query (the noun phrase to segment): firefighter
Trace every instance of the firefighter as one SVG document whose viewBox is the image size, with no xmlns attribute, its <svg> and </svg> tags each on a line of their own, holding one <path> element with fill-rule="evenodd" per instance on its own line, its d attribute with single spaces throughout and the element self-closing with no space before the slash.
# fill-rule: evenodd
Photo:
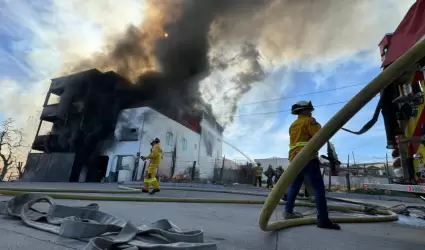
<svg viewBox="0 0 425 250">
<path fill-rule="evenodd" d="M 269 165 L 268 169 L 264 173 L 264 174 L 267 178 L 267 188 L 273 188 L 273 177 L 275 176 L 275 172 L 272 167 L 272 165 Z"/>
<path fill-rule="evenodd" d="M 276 169 L 275 173 L 275 177 L 274 181 L 275 185 L 279 179 L 284 172 L 284 170 L 282 166 L 278 166 Z"/>
<path fill-rule="evenodd" d="M 149 160 L 150 160 L 147 171 L 146 170 L 144 181 L 144 188 L 142 192 L 151 194 L 152 195 L 160 191 L 159 183 L 156 177 L 156 171 L 160 164 L 162 156 L 162 151 L 160 147 L 160 139 L 158 138 L 154 138 L 150 143 L 152 147 L 151 149 L 151 153 L 147 156 L 141 156 L 140 158 L 144 161 L 148 159 Z M 153 190 L 149 192 L 149 187 L 151 183 L 153 187 Z"/>
<path fill-rule="evenodd" d="M 284 215 L 285 219 L 299 218 L 303 215 L 293 213 L 295 201 L 301 187 L 304 181 L 304 177 L 308 178 L 312 187 L 313 187 L 317 211 L 317 226 L 320 228 L 339 230 L 340 226 L 330 221 L 328 213 L 324 182 L 320 170 L 320 162 L 318 158 L 318 152 L 308 160 L 310 160 L 293 182 L 290 187 L 287 194 Z M 295 157 L 314 135 L 321 129 L 321 125 L 312 117 L 312 112 L 314 108 L 311 102 L 301 101 L 293 105 L 291 111 L 292 115 L 298 115 L 298 117 L 291 125 L 289 130 L 290 138 L 289 160 L 292 161 Z"/>
<path fill-rule="evenodd" d="M 258 182 L 258 186 L 261 187 L 262 185 L 262 180 L 263 168 L 261 167 L 261 163 L 257 162 L 257 165 L 254 170 L 255 171 L 255 175 L 254 186 L 257 186 L 257 182 Z"/>
</svg>

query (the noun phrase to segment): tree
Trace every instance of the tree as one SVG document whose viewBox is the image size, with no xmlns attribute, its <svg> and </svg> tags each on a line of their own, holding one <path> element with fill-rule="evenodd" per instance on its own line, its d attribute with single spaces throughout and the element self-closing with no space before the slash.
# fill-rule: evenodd
<svg viewBox="0 0 425 250">
<path fill-rule="evenodd" d="M 23 170 L 21 163 L 20 166 L 16 166 L 17 162 L 17 155 L 19 150 L 24 146 L 23 135 L 22 130 L 15 128 L 14 119 L 9 118 L 0 125 L 0 168 L 1 166 L 0 175 L 0 182 L 4 179 L 9 170 L 13 168 L 17 168 L 20 176 Z"/>
</svg>

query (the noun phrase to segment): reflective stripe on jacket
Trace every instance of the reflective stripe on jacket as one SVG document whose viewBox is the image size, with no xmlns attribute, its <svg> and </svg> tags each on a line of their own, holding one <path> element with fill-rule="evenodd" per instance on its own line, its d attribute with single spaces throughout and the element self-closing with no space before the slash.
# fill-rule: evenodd
<svg viewBox="0 0 425 250">
<path fill-rule="evenodd" d="M 297 119 L 291 125 L 289 131 L 290 136 L 289 155 L 290 162 L 301 150 L 316 133 L 321 129 L 321 125 L 313 118 L 308 116 L 299 115 Z M 316 157 L 315 155 L 312 159 Z"/>
</svg>

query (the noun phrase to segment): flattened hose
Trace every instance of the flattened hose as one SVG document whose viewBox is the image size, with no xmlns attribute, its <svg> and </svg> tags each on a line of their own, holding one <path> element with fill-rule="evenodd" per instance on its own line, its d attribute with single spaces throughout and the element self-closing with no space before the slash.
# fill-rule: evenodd
<svg viewBox="0 0 425 250">
<path fill-rule="evenodd" d="M 287 191 L 290 185 L 301 171 L 307 163 L 309 158 L 319 151 L 322 146 L 347 122 L 376 95 L 404 73 L 425 57 L 425 39 L 423 39 L 383 71 L 355 96 L 335 115 L 326 124 L 309 142 L 300 152 L 289 165 L 288 169 L 282 175 L 270 193 L 262 209 L 259 219 L 259 226 L 264 231 L 273 231 L 296 225 L 314 224 L 317 221 L 313 218 L 306 218 L 278 221 L 269 223 L 271 216 L 280 200 Z M 345 223 L 354 223 L 369 222 L 388 221 L 397 220 L 397 215 L 389 211 L 379 211 L 386 216 L 380 217 L 355 218 L 351 217 L 330 217 L 334 222 Z"/>
</svg>

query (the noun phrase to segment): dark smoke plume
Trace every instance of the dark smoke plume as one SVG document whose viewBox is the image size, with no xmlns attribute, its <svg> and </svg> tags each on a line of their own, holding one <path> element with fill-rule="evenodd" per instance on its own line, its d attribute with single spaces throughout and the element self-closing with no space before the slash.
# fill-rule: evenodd
<svg viewBox="0 0 425 250">
<path fill-rule="evenodd" d="M 141 27 L 130 26 L 125 34 L 107 47 L 104 52 L 74 67 L 70 71 L 77 71 L 93 67 L 112 70 L 130 79 L 136 84 L 140 86 L 140 91 L 149 92 L 149 98 L 162 106 L 179 107 L 185 112 L 194 111 L 199 108 L 206 105 L 202 100 L 199 90 L 199 82 L 208 75 L 212 66 L 226 68 L 229 62 L 217 60 L 211 66 L 209 57 L 210 46 L 221 39 L 218 31 L 211 31 L 211 27 L 216 23 L 222 26 L 225 19 L 237 17 L 244 19 L 264 7 L 271 1 L 251 0 L 148 0 L 147 5 L 146 18 Z M 248 91 L 252 83 L 261 79 L 263 75 L 262 69 L 258 62 L 256 47 L 252 45 L 246 47 L 239 57 L 252 58 L 252 72 L 240 74 L 235 79 L 244 91 Z"/>
<path fill-rule="evenodd" d="M 263 61 L 286 63 L 298 60 L 307 60 L 333 58 L 342 52 L 348 54 L 350 50 L 358 51 L 358 42 L 367 43 L 363 47 L 370 48 L 370 41 L 363 39 L 359 41 L 353 38 L 353 29 L 344 27 L 358 22 L 346 13 L 363 13 L 363 8 L 369 8 L 366 0 L 347 1 L 311 0 L 147 0 L 143 23 L 138 27 L 132 26 L 127 29 L 126 33 L 109 41 L 103 52 L 93 56 L 90 60 L 71 65 L 70 71 L 77 71 L 89 68 L 97 68 L 104 71 L 113 70 L 132 81 L 135 87 L 130 91 L 117 93 L 117 99 L 126 99 L 125 107 L 148 101 L 156 109 L 168 114 L 172 113 L 179 117 L 196 114 L 202 109 L 212 110 L 204 102 L 214 100 L 214 93 L 227 84 L 212 81 L 210 73 L 224 71 L 238 67 L 237 73 L 232 75 L 232 79 L 223 79 L 232 83 L 234 89 L 223 95 L 222 103 L 231 106 L 227 111 L 227 124 L 231 123 L 237 108 L 237 100 L 250 89 L 254 83 L 262 80 L 265 75 L 262 65 Z M 323 29 L 335 30 L 340 29 L 342 35 L 330 36 Z M 199 88 L 201 82 L 204 88 Z M 209 95 L 204 94 L 209 91 Z"/>
<path fill-rule="evenodd" d="M 114 130 L 114 121 L 117 117 L 120 109 L 147 103 L 154 108 L 180 121 L 199 119 L 201 110 L 205 110 L 212 115 L 212 110 L 202 99 L 198 84 L 208 75 L 212 65 L 217 63 L 223 68 L 227 68 L 230 62 L 215 60 L 211 66 L 209 54 L 210 47 L 218 33 L 209 31 L 214 22 L 229 15 L 246 15 L 264 4 L 260 1 L 244 0 L 147 0 L 148 6 L 144 21 L 141 27 L 132 26 L 127 29 L 126 33 L 107 46 L 103 52 L 71 68 L 72 73 L 94 67 L 104 71 L 112 70 L 134 82 L 133 87 L 127 90 L 116 91 L 115 96 L 117 101 L 112 101 L 109 96 L 104 102 L 91 104 L 93 114 L 85 114 L 93 120 L 80 129 L 73 131 L 63 131 L 63 135 L 68 138 L 70 147 L 80 152 L 76 160 L 79 166 L 72 174 L 72 179 L 75 180 L 83 164 L 93 165 L 100 150 L 95 147 L 96 143 L 106 139 Z M 248 90 L 250 84 L 261 79 L 263 74 L 261 66 L 257 63 L 251 63 L 251 72 L 238 75 L 234 80 Z M 258 53 L 252 44 L 247 43 L 239 57 L 253 57 L 256 61 Z M 74 92 L 70 91 L 61 95 L 61 99 L 72 99 Z M 109 111 L 99 113 L 100 109 Z M 115 106 L 108 107 L 108 103 Z"/>
</svg>

